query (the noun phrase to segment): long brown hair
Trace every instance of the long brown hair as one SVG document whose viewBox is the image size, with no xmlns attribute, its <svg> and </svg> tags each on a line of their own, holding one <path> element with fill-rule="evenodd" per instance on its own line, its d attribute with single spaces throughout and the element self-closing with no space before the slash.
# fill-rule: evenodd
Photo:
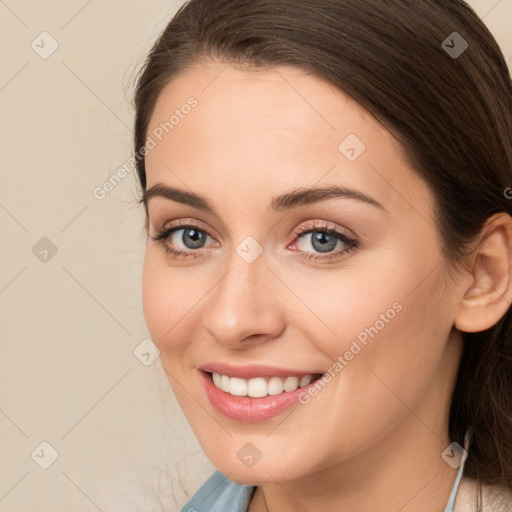
<svg viewBox="0 0 512 512">
<path fill-rule="evenodd" d="M 169 81 L 203 59 L 215 59 L 248 66 L 294 66 L 327 80 L 359 103 L 400 140 L 411 165 L 433 191 L 436 201 L 435 212 L 441 246 L 450 268 L 457 269 L 487 218 L 498 212 L 512 213 L 512 203 L 504 192 L 512 183 L 512 85 L 506 62 L 493 36 L 471 8 L 462 0 L 191 0 L 182 6 L 157 40 L 140 72 L 135 95 L 135 125 L 134 148 L 137 154 L 146 143 L 148 123 L 159 95 Z M 488 484 L 500 484 L 512 489 L 512 314 L 510 308 L 498 323 L 486 331 L 464 334 L 464 349 L 450 408 L 449 431 L 451 439 L 462 445 L 468 428 L 473 434 L 470 453 L 465 466 L 465 474 Z M 146 189 L 145 161 L 140 157 L 136 162 L 141 189 Z"/>
</svg>

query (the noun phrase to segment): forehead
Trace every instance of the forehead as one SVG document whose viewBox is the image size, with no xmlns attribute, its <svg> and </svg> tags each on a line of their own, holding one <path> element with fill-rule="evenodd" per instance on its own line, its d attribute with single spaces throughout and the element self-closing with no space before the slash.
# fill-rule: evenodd
<svg viewBox="0 0 512 512">
<path fill-rule="evenodd" d="M 256 68 L 247 66 L 239 67 L 230 63 L 210 62 L 197 64 L 170 82 L 159 95 L 150 123 L 150 128 L 156 126 L 192 97 L 197 99 L 199 108 L 194 109 L 193 114 L 201 113 L 201 121 L 207 122 L 206 128 L 215 127 L 233 128 L 232 121 L 237 120 L 246 128 L 267 132 L 280 131 L 284 134 L 298 130 L 309 135 L 316 133 L 319 138 L 348 127 L 361 134 L 369 125 L 373 127 L 378 122 L 349 97 L 326 81 L 297 68 L 289 67 Z M 202 127 L 203 123 L 195 125 L 198 130 Z"/>
<path fill-rule="evenodd" d="M 378 200 L 389 205 L 391 209 L 403 210 L 411 207 L 411 200 L 417 208 L 429 210 L 431 199 L 425 184 L 406 162 L 402 146 L 379 122 L 351 98 L 328 82 L 296 68 L 286 67 L 264 68 L 240 68 L 226 62 L 209 62 L 196 65 L 170 82 L 160 93 L 149 123 L 148 136 L 155 138 L 156 146 L 146 156 L 148 186 L 157 182 L 177 184 L 176 176 L 185 176 L 190 187 L 213 192 L 216 185 L 223 185 L 223 189 L 255 191 L 265 194 L 272 188 L 285 190 L 293 186 L 311 186 L 321 180 L 323 186 L 334 183 L 370 190 Z M 196 104 L 193 108 L 183 108 L 188 104 Z"/>
</svg>

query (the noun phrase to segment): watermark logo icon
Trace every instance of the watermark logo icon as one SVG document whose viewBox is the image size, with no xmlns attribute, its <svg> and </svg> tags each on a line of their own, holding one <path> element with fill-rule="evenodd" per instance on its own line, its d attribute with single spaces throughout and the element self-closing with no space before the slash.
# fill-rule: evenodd
<svg viewBox="0 0 512 512">
<path fill-rule="evenodd" d="M 160 356 L 160 351 L 150 338 L 146 338 L 134 349 L 133 353 L 136 358 L 145 366 L 149 366 Z"/>
<path fill-rule="evenodd" d="M 255 261 L 262 253 L 263 249 L 259 243 L 252 237 L 248 236 L 237 246 L 236 250 L 237 254 L 249 264 Z"/>
<path fill-rule="evenodd" d="M 251 468 L 260 460 L 262 456 L 262 452 L 251 442 L 247 442 L 237 453 L 238 458 L 246 467 Z"/>
<path fill-rule="evenodd" d="M 442 43 L 442 48 L 454 59 L 456 59 L 466 51 L 468 47 L 468 43 L 461 35 L 456 32 L 452 32 Z"/>
<path fill-rule="evenodd" d="M 32 248 L 32 252 L 42 263 L 46 263 L 51 260 L 58 250 L 57 246 L 47 237 L 42 237 Z"/>
<path fill-rule="evenodd" d="M 35 448 L 31 454 L 31 458 L 43 469 L 47 469 L 56 461 L 58 457 L 58 453 L 52 445 L 46 441 L 43 441 Z"/>
<path fill-rule="evenodd" d="M 366 147 L 364 143 L 354 134 L 350 134 L 339 144 L 338 149 L 349 161 L 354 162 L 365 151 Z"/>
<path fill-rule="evenodd" d="M 458 468 L 466 459 L 469 453 L 456 442 L 453 442 L 444 450 L 441 456 L 445 461 L 450 466 L 454 469 Z"/>
<path fill-rule="evenodd" d="M 43 31 L 32 41 L 31 46 L 34 51 L 43 59 L 47 59 L 58 49 L 59 45 L 57 41 L 47 32 Z"/>
</svg>

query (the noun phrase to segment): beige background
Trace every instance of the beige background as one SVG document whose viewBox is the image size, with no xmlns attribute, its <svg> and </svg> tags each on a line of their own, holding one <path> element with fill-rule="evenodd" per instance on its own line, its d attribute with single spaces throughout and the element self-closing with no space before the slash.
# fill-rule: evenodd
<svg viewBox="0 0 512 512">
<path fill-rule="evenodd" d="M 143 209 L 137 206 L 136 176 L 132 171 L 103 201 L 92 195 L 130 157 L 133 77 L 148 49 L 181 1 L 80 0 L 58 1 L 0 0 L 0 80 L 1 160 L 0 183 L 0 330 L 2 337 L 0 404 L 0 512 L 176 511 L 214 469 L 202 453 L 175 401 L 158 359 L 146 367 L 133 351 L 147 364 L 146 345 L 136 348 L 149 336 L 144 323 L 141 300 L 141 271 L 145 242 L 142 233 Z M 512 67 L 512 0 L 474 0 L 470 2 L 495 35 Z M 46 55 L 57 43 L 58 47 L 50 56 Z"/>
</svg>

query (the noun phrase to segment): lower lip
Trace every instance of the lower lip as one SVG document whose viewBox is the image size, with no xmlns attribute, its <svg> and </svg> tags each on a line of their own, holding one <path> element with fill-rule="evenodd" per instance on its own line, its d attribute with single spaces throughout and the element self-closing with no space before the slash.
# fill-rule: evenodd
<svg viewBox="0 0 512 512">
<path fill-rule="evenodd" d="M 243 421 L 252 423 L 264 421 L 280 414 L 285 410 L 298 403 L 300 394 L 307 391 L 308 387 L 314 385 L 316 380 L 312 382 L 307 386 L 302 387 L 290 392 L 286 392 L 276 395 L 267 395 L 266 397 L 256 398 L 245 396 L 235 396 L 225 392 L 215 386 L 210 373 L 200 371 L 204 384 L 207 396 L 214 407 L 225 416 L 234 420 Z"/>
</svg>

